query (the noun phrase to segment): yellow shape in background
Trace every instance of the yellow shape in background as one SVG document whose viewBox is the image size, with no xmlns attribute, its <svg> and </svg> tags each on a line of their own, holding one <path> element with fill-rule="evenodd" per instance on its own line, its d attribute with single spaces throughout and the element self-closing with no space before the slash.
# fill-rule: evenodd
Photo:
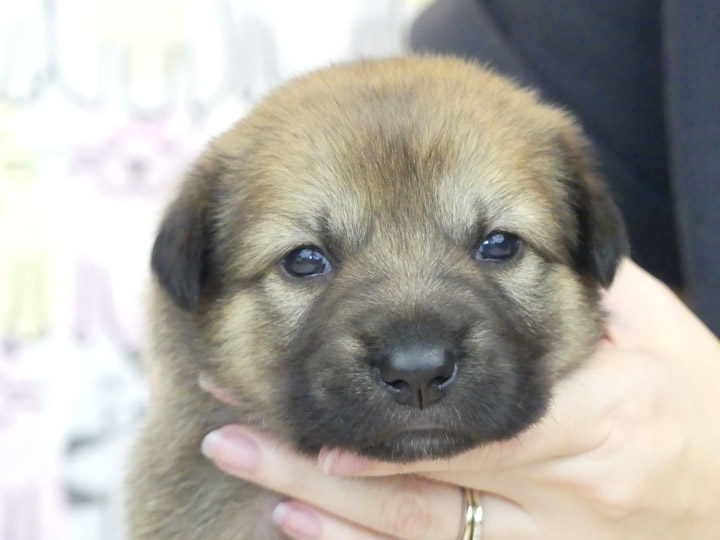
<svg viewBox="0 0 720 540">
<path fill-rule="evenodd" d="M 47 283 L 48 277 L 48 238 L 40 184 L 37 172 L 38 168 L 32 152 L 20 142 L 19 130 L 13 128 L 22 121 L 21 112 L 0 108 L 0 337 L 5 338 L 21 339 L 38 336 L 47 328 L 49 315 Z"/>
<path fill-rule="evenodd" d="M 93 0 L 93 15 L 95 38 L 101 47 L 120 51 L 126 55 L 126 67 L 131 87 L 148 87 L 151 92 L 157 92 L 157 87 L 165 88 L 172 71 L 177 65 L 187 61 L 189 46 L 188 14 L 184 2 L 172 0 Z"/>
</svg>

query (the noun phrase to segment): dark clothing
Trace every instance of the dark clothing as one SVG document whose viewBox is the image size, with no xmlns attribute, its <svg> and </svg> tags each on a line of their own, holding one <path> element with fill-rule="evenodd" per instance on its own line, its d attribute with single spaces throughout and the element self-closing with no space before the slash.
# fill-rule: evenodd
<svg viewBox="0 0 720 540">
<path fill-rule="evenodd" d="M 480 60 L 521 82 L 539 89 L 546 99 L 564 106 L 578 116 L 595 147 L 602 172 L 609 182 L 628 225 L 634 260 L 673 287 L 683 288 L 694 309 L 716 334 L 720 335 L 720 3 L 713 0 L 439 0 L 420 15 L 412 30 L 411 43 L 415 50 L 451 53 Z"/>
</svg>

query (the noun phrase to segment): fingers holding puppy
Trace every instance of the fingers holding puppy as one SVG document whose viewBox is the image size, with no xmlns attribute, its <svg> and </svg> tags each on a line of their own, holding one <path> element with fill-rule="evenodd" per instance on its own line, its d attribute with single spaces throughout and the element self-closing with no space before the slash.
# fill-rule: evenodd
<svg viewBox="0 0 720 540">
<path fill-rule="evenodd" d="M 299 540 L 334 540 L 338 538 L 357 540 L 389 540 L 389 537 L 337 518 L 332 515 L 297 501 L 282 502 L 275 508 L 272 517 L 274 523 L 286 534 L 291 538 Z"/>
<path fill-rule="evenodd" d="M 273 522 L 291 538 L 321 540 L 385 540 L 395 539 L 418 540 L 455 540 L 464 524 L 463 519 L 465 509 L 461 490 L 457 487 L 410 475 L 399 475 L 383 478 L 341 478 L 324 475 L 313 460 L 300 456 L 269 436 L 241 425 L 228 425 L 207 435 L 202 444 L 203 454 L 225 473 L 253 482 L 291 498 L 277 505 L 273 513 Z M 483 493 L 482 503 L 488 516 L 483 525 L 484 540 L 510 540 L 514 538 L 543 538 L 534 520 L 522 507 L 506 498 Z M 483 480 L 488 489 L 495 487 L 507 490 L 507 486 L 501 487 L 491 471 Z M 472 478 L 476 482 L 482 477 L 476 472 Z"/>
<path fill-rule="evenodd" d="M 422 479 L 406 476 L 384 479 L 348 479 L 324 476 L 312 460 L 300 457 L 278 442 L 244 426 L 230 425 L 210 433 L 203 441 L 202 452 L 222 470 L 231 475 L 252 481 L 269 489 L 323 508 L 331 514 L 353 523 L 362 523 L 366 527 L 365 538 L 383 538 L 382 533 L 390 537 L 417 540 L 453 540 L 457 535 L 461 509 L 461 494 L 459 489 Z M 343 521 L 326 521 L 330 530 L 343 528 Z M 290 511 L 297 507 L 288 507 L 284 509 L 288 516 Z M 275 519 L 283 513 L 276 510 Z M 382 536 L 367 536 L 378 533 Z M 327 536 L 314 536 L 321 539 Z"/>
<path fill-rule="evenodd" d="M 312 506 L 296 501 L 280 503 L 273 514 L 273 520 L 281 530 L 291 538 L 298 540 L 397 540 L 398 537 L 384 535 L 339 518 Z M 504 499 L 486 494 L 481 502 L 488 515 L 483 521 L 482 540 L 513 540 L 521 537 L 530 540 L 542 539 L 541 531 L 530 515 L 516 504 Z M 463 522 L 458 525 L 464 528 Z M 453 540 L 459 536 L 453 536 Z"/>
</svg>

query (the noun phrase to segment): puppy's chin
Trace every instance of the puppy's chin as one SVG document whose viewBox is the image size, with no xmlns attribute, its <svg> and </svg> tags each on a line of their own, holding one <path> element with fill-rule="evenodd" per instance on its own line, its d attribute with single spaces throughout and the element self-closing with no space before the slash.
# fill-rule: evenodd
<svg viewBox="0 0 720 540">
<path fill-rule="evenodd" d="M 323 445 L 338 446 L 363 456 L 379 460 L 406 463 L 416 461 L 449 458 L 468 450 L 480 446 L 484 442 L 468 435 L 433 429 L 429 430 L 405 431 L 373 441 L 360 441 L 338 445 L 334 441 L 322 443 L 302 438 L 294 443 L 300 452 L 312 456 L 317 455 Z"/>
<path fill-rule="evenodd" d="M 421 460 L 448 458 L 479 445 L 478 441 L 469 436 L 434 429 L 430 430 L 404 431 L 379 442 L 366 446 L 361 446 L 352 450 L 364 456 L 377 459 L 396 462 L 409 462 Z"/>
<path fill-rule="evenodd" d="M 366 457 L 386 461 L 405 463 L 423 460 L 446 459 L 478 447 L 495 442 L 512 438 L 531 426 L 542 415 L 539 410 L 537 415 L 521 423 L 516 423 L 513 428 L 505 430 L 501 433 L 486 434 L 478 433 L 462 433 L 441 429 L 429 429 L 407 430 L 365 441 L 354 441 L 339 445 L 346 449 Z M 322 443 L 303 438 L 294 442 L 300 451 L 309 455 L 316 455 L 323 445 L 338 446 L 335 441 L 326 441 Z"/>
<path fill-rule="evenodd" d="M 470 418 L 462 428 L 444 423 L 438 415 L 430 422 L 416 418 L 405 422 L 393 422 L 389 417 L 384 429 L 376 426 L 367 426 L 362 432 L 358 430 L 351 434 L 339 431 L 333 433 L 332 429 L 324 429 L 319 432 L 309 429 L 296 430 L 297 437 L 293 441 L 298 450 L 309 455 L 317 454 L 322 446 L 341 447 L 363 456 L 384 461 L 403 462 L 451 458 L 461 453 L 490 443 L 513 438 L 536 423 L 544 414 L 548 402 L 545 395 L 536 395 L 534 399 L 527 400 L 522 408 L 523 412 L 508 416 L 500 423 L 488 422 L 488 418 L 478 416 L 473 422 Z M 342 417 L 342 412 L 335 408 L 336 418 Z M 329 428 L 330 422 L 322 424 Z M 396 428 L 390 428 L 394 424 Z"/>
<path fill-rule="evenodd" d="M 374 438 L 372 442 L 359 442 L 350 445 L 349 449 L 361 455 L 371 458 L 396 462 L 410 462 L 414 461 L 450 458 L 461 453 L 490 443 L 513 438 L 531 426 L 543 415 L 545 407 L 541 406 L 531 414 L 525 415 L 521 418 L 517 417 L 503 428 L 491 431 L 471 431 L 459 432 L 439 427 L 430 429 L 408 429 L 389 434 L 380 438 Z"/>
</svg>

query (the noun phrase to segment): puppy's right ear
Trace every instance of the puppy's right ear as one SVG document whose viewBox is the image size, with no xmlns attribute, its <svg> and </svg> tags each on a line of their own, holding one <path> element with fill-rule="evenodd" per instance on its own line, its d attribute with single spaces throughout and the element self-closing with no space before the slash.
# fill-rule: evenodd
<svg viewBox="0 0 720 540">
<path fill-rule="evenodd" d="M 196 164 L 183 185 L 177 198 L 173 201 L 165 215 L 154 243 L 151 258 L 151 267 L 160 284 L 178 306 L 187 311 L 193 311 L 198 308 L 209 285 L 212 236 L 211 212 L 213 205 L 213 187 L 216 183 L 218 172 L 213 161 L 207 160 Z"/>
<path fill-rule="evenodd" d="M 619 209 L 613 200 L 608 186 L 594 171 L 593 158 L 589 143 L 578 126 L 572 125 L 563 138 L 570 175 L 569 200 L 577 219 L 578 235 L 572 249 L 578 271 L 589 274 L 604 288 L 608 288 L 611 284 L 621 260 L 629 254 L 629 247 L 627 231 Z"/>
</svg>

